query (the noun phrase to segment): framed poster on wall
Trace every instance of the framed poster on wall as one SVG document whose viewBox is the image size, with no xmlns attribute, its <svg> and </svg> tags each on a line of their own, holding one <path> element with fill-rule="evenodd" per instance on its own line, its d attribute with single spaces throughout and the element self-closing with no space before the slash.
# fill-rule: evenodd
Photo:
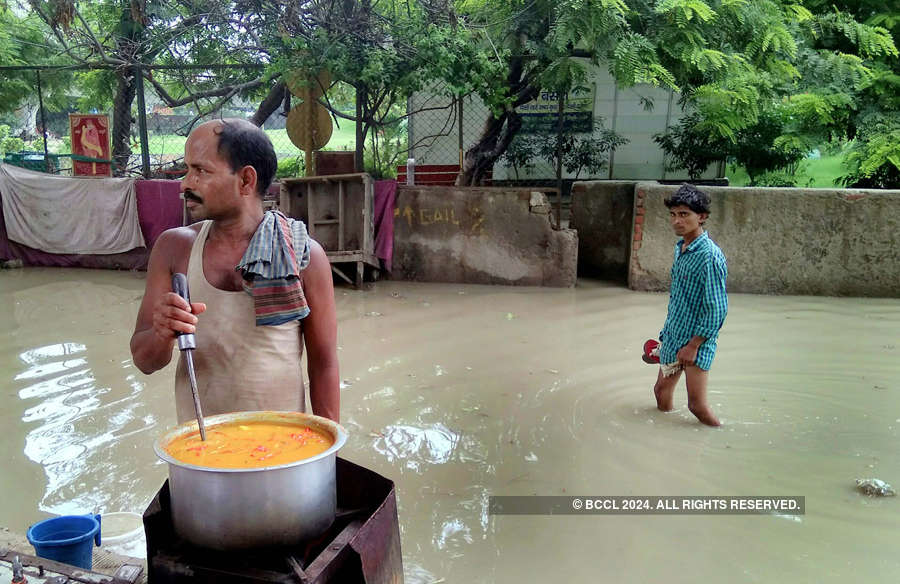
<svg viewBox="0 0 900 584">
<path fill-rule="evenodd" d="M 73 176 L 111 176 L 111 163 L 92 160 L 79 160 L 73 156 L 87 157 L 91 159 L 110 160 L 111 156 L 109 129 L 109 117 L 104 114 L 69 114 L 71 147 L 73 158 Z"/>
</svg>

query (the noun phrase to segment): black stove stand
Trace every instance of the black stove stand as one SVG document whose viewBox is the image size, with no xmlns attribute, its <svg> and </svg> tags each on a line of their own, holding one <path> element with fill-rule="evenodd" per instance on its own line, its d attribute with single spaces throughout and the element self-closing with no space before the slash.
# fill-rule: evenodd
<svg viewBox="0 0 900 584">
<path fill-rule="evenodd" d="M 394 482 L 374 472 L 338 457 L 336 463 L 337 510 L 335 522 L 321 537 L 298 546 L 236 552 L 218 552 L 192 546 L 174 534 L 167 480 L 144 513 L 144 524 L 147 542 L 148 584 L 212 583 L 375 584 L 403 583 L 403 575 L 399 529 Z"/>
</svg>

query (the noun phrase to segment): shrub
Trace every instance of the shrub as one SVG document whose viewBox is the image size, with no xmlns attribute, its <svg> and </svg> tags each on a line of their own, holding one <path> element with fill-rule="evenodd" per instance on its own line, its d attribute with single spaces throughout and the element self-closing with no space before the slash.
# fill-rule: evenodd
<svg viewBox="0 0 900 584">
<path fill-rule="evenodd" d="M 305 161 L 305 155 L 301 155 L 296 157 L 283 159 L 279 160 L 276 172 L 276 179 L 286 178 L 302 177 L 306 175 Z"/>
</svg>

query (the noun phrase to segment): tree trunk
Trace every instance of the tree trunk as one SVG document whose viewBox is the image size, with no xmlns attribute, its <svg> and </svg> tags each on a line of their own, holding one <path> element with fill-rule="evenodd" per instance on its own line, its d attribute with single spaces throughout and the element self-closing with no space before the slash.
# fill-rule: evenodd
<svg viewBox="0 0 900 584">
<path fill-rule="evenodd" d="M 257 110 L 249 121 L 260 128 L 279 107 L 283 102 L 285 98 L 285 90 L 286 86 L 284 81 L 278 81 L 270 90 L 268 94 L 260 104 Z"/>
<path fill-rule="evenodd" d="M 135 120 L 131 114 L 132 105 L 136 96 L 138 82 L 133 75 L 141 70 L 131 67 L 116 69 L 117 88 L 113 103 L 113 125 L 111 136 L 114 174 L 121 175 L 127 172 L 131 153 L 131 129 Z M 126 5 L 121 8 L 120 21 L 120 30 L 124 34 L 116 39 L 116 56 L 126 62 L 133 63 L 141 61 L 140 46 L 144 39 L 146 30 L 142 12 Z M 140 16 L 139 21 L 135 20 L 134 16 Z"/>
<path fill-rule="evenodd" d="M 499 118 L 490 113 L 486 121 L 480 139 L 465 153 L 462 170 L 455 184 L 462 186 L 472 186 L 481 184 L 486 173 L 493 168 L 494 163 L 503 155 L 522 125 L 522 119 L 515 108 L 534 99 L 541 90 L 534 83 L 535 73 L 526 73 L 524 69 L 524 59 L 514 57 L 510 62 L 510 70 L 507 77 L 507 83 L 512 95 L 516 96 L 515 100 Z"/>
<path fill-rule="evenodd" d="M 505 125 L 509 117 L 509 113 L 505 112 L 499 119 L 491 113 L 486 121 L 479 140 L 465 152 L 462 170 L 455 183 L 461 186 L 475 186 L 481 181 L 488 168 L 492 168 L 493 162 L 497 159 L 491 154 L 496 150 Z"/>
<path fill-rule="evenodd" d="M 134 76 L 134 68 L 121 68 L 116 72 L 117 86 L 113 104 L 113 116 L 111 133 L 112 151 L 114 163 L 113 168 L 114 175 L 121 176 L 127 171 L 131 154 L 130 141 L 130 133 L 134 119 L 131 114 L 131 110 L 136 94 L 137 85 Z"/>
<path fill-rule="evenodd" d="M 366 127 L 363 121 L 366 116 L 366 90 L 364 84 L 359 84 L 356 88 L 356 126 L 355 161 L 355 169 L 357 173 L 365 172 L 364 152 L 366 132 L 365 131 Z"/>
</svg>

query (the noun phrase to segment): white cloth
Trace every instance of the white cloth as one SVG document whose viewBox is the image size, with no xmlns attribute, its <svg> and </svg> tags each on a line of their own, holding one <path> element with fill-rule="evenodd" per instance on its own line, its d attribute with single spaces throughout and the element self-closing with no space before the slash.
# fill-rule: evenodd
<svg viewBox="0 0 900 584">
<path fill-rule="evenodd" d="M 114 254 L 145 246 L 138 219 L 137 200 L 134 179 L 112 178 L 73 178 L 32 171 L 0 163 L 0 194 L 8 239 L 44 252 L 63 254 Z"/>
<path fill-rule="evenodd" d="M 664 377 L 668 377 L 674 375 L 684 369 L 681 364 L 676 362 L 668 364 L 660 364 L 661 371 Z"/>
</svg>

